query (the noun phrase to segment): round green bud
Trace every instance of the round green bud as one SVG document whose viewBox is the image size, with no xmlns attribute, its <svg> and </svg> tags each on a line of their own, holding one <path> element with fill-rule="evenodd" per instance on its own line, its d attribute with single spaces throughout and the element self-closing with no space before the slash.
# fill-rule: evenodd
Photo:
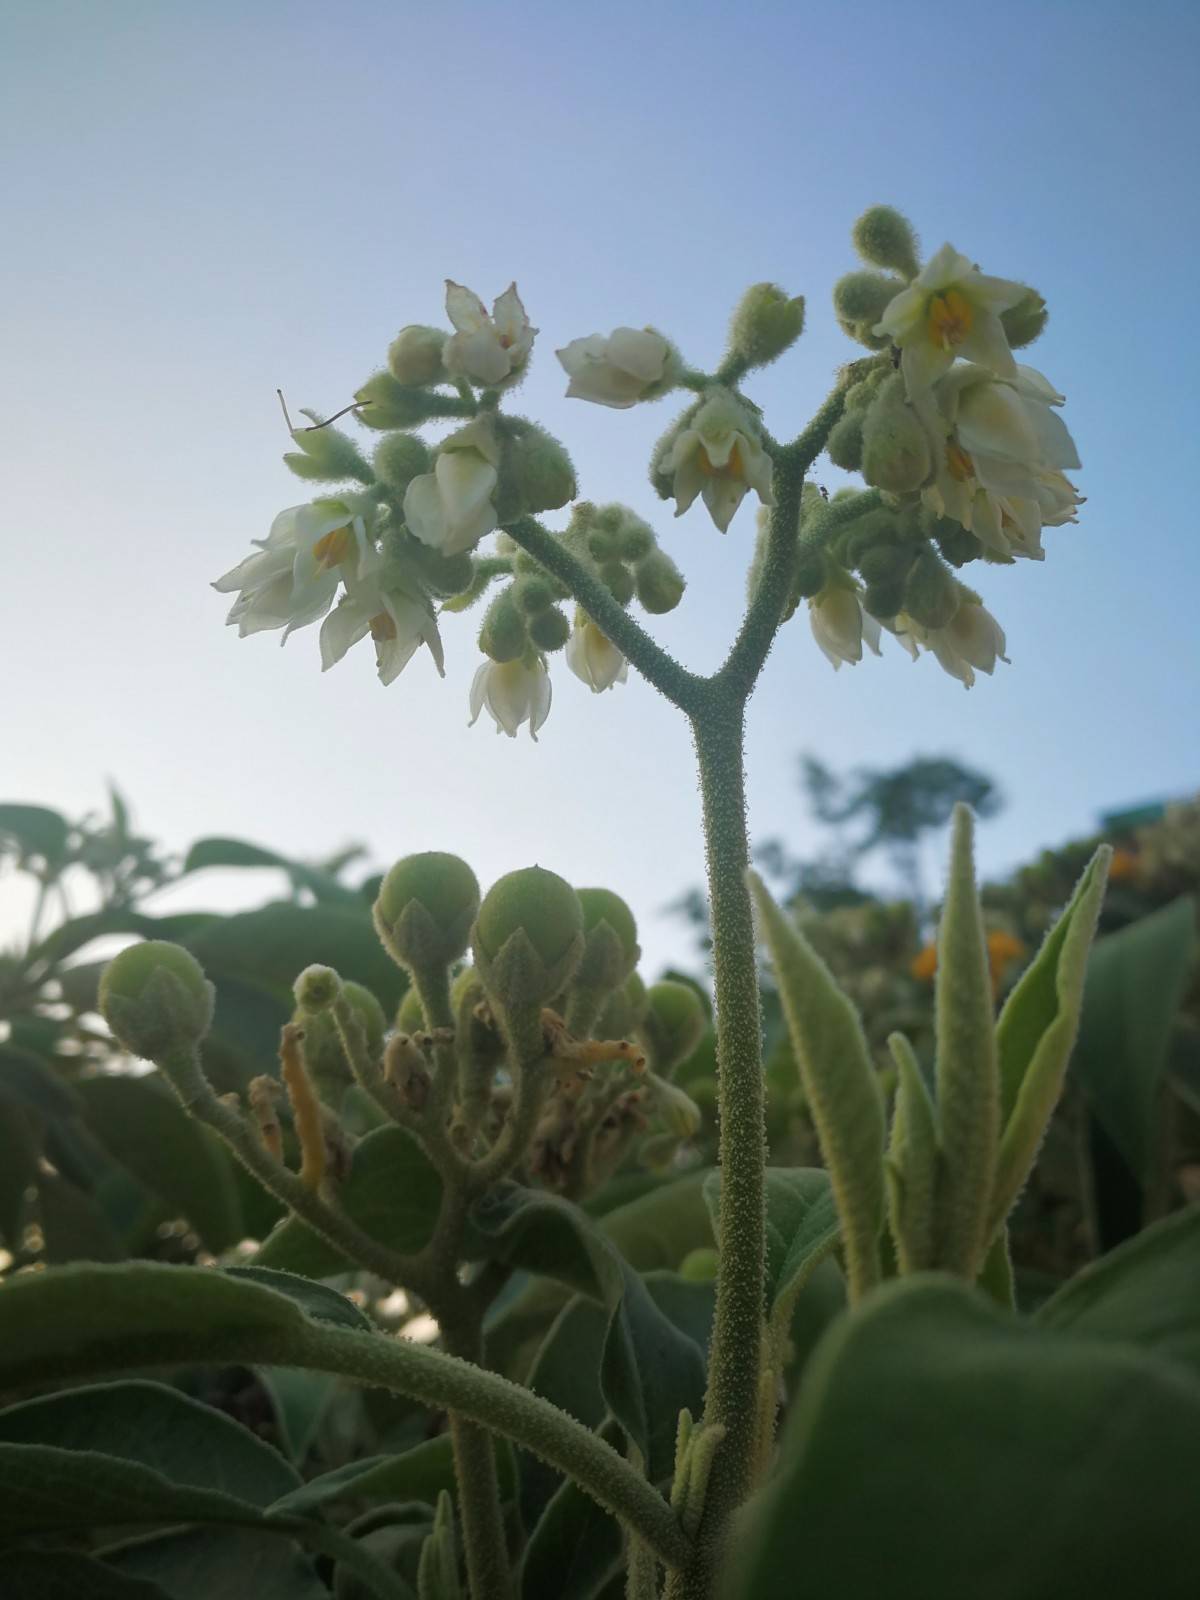
<svg viewBox="0 0 1200 1600">
<path fill-rule="evenodd" d="M 612 560 L 601 564 L 599 571 L 599 576 L 619 604 L 626 605 L 633 598 L 635 591 L 635 580 L 629 569 L 620 560 Z"/>
<path fill-rule="evenodd" d="M 895 373 L 882 387 L 865 416 L 863 427 L 862 473 L 868 483 L 887 492 L 901 494 L 918 490 L 930 479 L 933 469 L 933 453 L 926 428 L 906 398 L 903 375 Z"/>
<path fill-rule="evenodd" d="M 394 865 L 383 879 L 374 907 L 375 925 L 386 948 L 399 964 L 415 970 L 430 967 L 447 967 L 465 952 L 473 919 L 479 907 L 479 885 L 469 865 L 450 853 L 432 851 L 408 856 Z"/>
<path fill-rule="evenodd" d="M 875 334 L 874 329 L 875 324 L 867 320 L 853 320 L 838 316 L 837 320 L 840 327 L 847 336 L 872 351 L 881 351 L 887 348 L 892 342 L 887 334 Z"/>
<path fill-rule="evenodd" d="M 517 605 L 510 586 L 501 590 L 492 601 L 481 625 L 478 641 L 480 649 L 494 661 L 504 663 L 519 659 L 525 652 L 528 642 L 527 622 Z"/>
<path fill-rule="evenodd" d="M 462 593 L 471 586 L 475 570 L 473 559 L 469 551 L 448 555 L 409 536 L 405 542 L 405 553 L 419 574 L 425 588 L 437 598 L 448 599 Z"/>
<path fill-rule="evenodd" d="M 132 1053 L 154 1061 L 180 1047 L 198 1044 L 207 1034 L 213 1015 L 214 991 L 197 960 L 179 945 L 150 939 L 121 952 L 102 972 L 98 992 L 98 1007 L 119 1042 Z"/>
<path fill-rule="evenodd" d="M 571 460 L 564 447 L 548 433 L 532 425 L 511 444 L 507 469 L 512 478 L 522 507 L 528 514 L 559 509 L 573 500 L 577 492 L 577 480 Z"/>
<path fill-rule="evenodd" d="M 443 362 L 444 347 L 448 336 L 442 330 L 422 325 L 410 325 L 403 328 L 391 344 L 388 351 L 388 366 L 396 381 L 405 387 L 417 387 L 444 383 L 448 378 Z"/>
<path fill-rule="evenodd" d="M 598 562 L 609 562 L 619 555 L 619 541 L 615 533 L 598 525 L 589 529 L 585 539 L 589 554 Z"/>
<path fill-rule="evenodd" d="M 870 615 L 879 619 L 887 619 L 895 616 L 903 608 L 904 580 L 889 580 L 885 582 L 867 585 L 861 603 Z"/>
<path fill-rule="evenodd" d="M 867 512 L 853 520 L 837 540 L 838 559 L 848 568 L 857 568 L 868 550 L 879 545 L 889 545 L 899 542 L 899 531 L 895 514 L 889 509 L 880 507 Z"/>
<path fill-rule="evenodd" d="M 398 1031 L 409 1035 L 422 1032 L 425 1028 L 425 1018 L 420 998 L 415 986 L 410 986 L 402 998 L 397 1009 L 395 1020 L 395 1026 Z"/>
<path fill-rule="evenodd" d="M 610 503 L 597 509 L 595 517 L 596 525 L 603 530 L 613 535 L 618 535 L 624 525 L 627 513 L 626 508 L 619 503 Z"/>
<path fill-rule="evenodd" d="M 662 550 L 655 548 L 635 567 L 635 588 L 638 601 L 647 612 L 654 615 L 665 614 L 676 608 L 681 600 L 686 586 L 685 579 L 672 559 Z"/>
<path fill-rule="evenodd" d="M 916 559 L 904 585 L 903 609 L 919 623 L 928 628 L 944 628 L 953 618 L 960 602 L 958 585 L 949 570 L 932 550 L 927 548 Z"/>
<path fill-rule="evenodd" d="M 679 1266 L 678 1271 L 685 1281 L 698 1284 L 714 1282 L 717 1276 L 719 1261 L 717 1250 L 711 1247 L 699 1247 L 689 1252 L 683 1259 Z"/>
<path fill-rule="evenodd" d="M 570 636 L 571 629 L 567 617 L 559 608 L 553 606 L 530 617 L 528 624 L 528 632 L 530 640 L 538 649 L 549 652 L 557 651 L 565 646 Z"/>
<path fill-rule="evenodd" d="M 518 607 L 525 615 L 532 616 L 549 609 L 557 597 L 554 589 L 548 579 L 540 573 L 530 573 L 519 578 L 512 586 L 513 597 Z"/>
<path fill-rule="evenodd" d="M 813 597 L 821 591 L 825 584 L 827 573 L 827 564 L 824 554 L 820 548 L 802 544 L 799 551 L 792 592 L 796 599 Z"/>
<path fill-rule="evenodd" d="M 304 969 L 295 981 L 293 989 L 297 1005 L 302 1013 L 319 1013 L 331 1007 L 344 989 L 339 975 L 333 968 L 314 964 Z"/>
<path fill-rule="evenodd" d="M 646 994 L 646 1008 L 640 1024 L 640 1032 L 647 1045 L 655 1070 L 663 1076 L 692 1054 L 707 1029 L 708 1021 L 704 1006 L 696 990 L 687 984 L 673 980 L 665 980 L 650 987 Z"/>
<path fill-rule="evenodd" d="M 913 565 L 915 552 L 912 546 L 888 543 L 871 546 L 863 551 L 857 565 L 857 569 L 866 584 L 874 584 L 904 581 Z"/>
<path fill-rule="evenodd" d="M 364 425 L 381 430 L 413 428 L 435 416 L 445 414 L 446 409 L 440 398 L 424 390 L 403 386 L 387 371 L 380 371 L 372 376 L 355 394 L 356 416 Z"/>
<path fill-rule="evenodd" d="M 803 297 L 790 297 L 775 284 L 765 282 L 754 285 L 746 291 L 734 312 L 729 337 L 729 355 L 743 370 L 764 366 L 775 360 L 794 344 L 804 330 L 805 304 Z"/>
<path fill-rule="evenodd" d="M 542 962 L 549 968 L 559 962 L 583 933 L 583 911 L 578 895 L 567 881 L 551 871 L 536 866 L 506 874 L 488 892 L 479 908 L 476 926 L 476 941 L 485 956 L 495 959 L 509 939 L 518 932 L 523 933 Z"/>
<path fill-rule="evenodd" d="M 858 270 L 845 275 L 835 284 L 833 294 L 835 310 L 840 320 L 853 324 L 864 323 L 873 328 L 881 319 L 887 307 L 904 286 L 893 277 L 870 271 Z"/>
<path fill-rule="evenodd" d="M 603 888 L 582 888 L 577 891 L 583 914 L 585 952 L 579 981 L 613 990 L 631 975 L 640 956 L 635 918 L 625 901 L 611 891 Z M 605 971 L 588 974 L 594 953 Z"/>
<path fill-rule="evenodd" d="M 418 436 L 402 432 L 394 432 L 379 441 L 373 453 L 373 463 L 376 476 L 397 499 L 402 499 L 411 481 L 431 470 L 432 458 L 430 450 Z"/>
<path fill-rule="evenodd" d="M 943 518 L 937 521 L 933 531 L 933 537 L 943 558 L 953 566 L 959 568 L 980 557 L 983 552 L 982 542 L 976 536 L 951 519 Z"/>
<path fill-rule="evenodd" d="M 623 561 L 638 562 L 645 558 L 655 546 L 655 536 L 650 526 L 639 518 L 629 515 L 620 534 L 618 554 Z"/>
<path fill-rule="evenodd" d="M 1029 345 L 1041 335 L 1048 321 L 1048 311 L 1045 300 L 1036 290 L 1028 289 L 1023 297 L 1013 306 L 1000 313 L 1000 319 L 1010 348 L 1017 349 Z"/>
<path fill-rule="evenodd" d="M 844 414 L 831 432 L 826 447 L 830 460 L 837 466 L 847 471 L 857 471 L 861 469 L 863 445 L 863 415 L 859 410 L 853 410 Z"/>
<path fill-rule="evenodd" d="M 870 208 L 859 217 L 852 230 L 852 241 L 860 256 L 871 265 L 897 272 L 907 279 L 915 278 L 919 270 L 917 238 L 911 224 L 900 212 L 889 206 L 879 205 Z"/>
</svg>

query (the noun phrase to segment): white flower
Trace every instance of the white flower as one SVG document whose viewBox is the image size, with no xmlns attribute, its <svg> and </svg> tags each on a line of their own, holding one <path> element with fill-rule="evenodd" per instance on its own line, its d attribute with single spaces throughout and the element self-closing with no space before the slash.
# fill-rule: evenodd
<svg viewBox="0 0 1200 1600">
<path fill-rule="evenodd" d="M 763 504 L 772 505 L 772 462 L 760 443 L 755 424 L 742 406 L 728 394 L 712 394 L 670 445 L 657 471 L 673 479 L 672 492 L 680 516 L 701 494 L 717 528 L 724 534 L 748 489 L 753 487 Z"/>
<path fill-rule="evenodd" d="M 423 642 L 428 645 L 440 675 L 444 676 L 443 650 L 437 624 L 427 601 L 395 585 L 383 586 L 374 578 L 363 581 L 348 578 L 344 595 L 325 620 L 319 633 L 323 671 L 340 661 L 350 648 L 369 633 L 374 641 L 378 676 L 385 686 L 393 682 Z"/>
<path fill-rule="evenodd" d="M 514 739 L 520 726 L 527 721 L 534 741 L 549 712 L 551 701 L 551 680 L 543 659 L 535 657 L 531 665 L 520 659 L 504 663 L 485 659 L 475 674 L 470 692 L 471 726 L 475 723 L 481 711 L 486 708 L 496 724 L 497 732 L 504 732 Z"/>
<path fill-rule="evenodd" d="M 404 520 L 416 538 L 449 556 L 469 550 L 498 525 L 492 496 L 498 482 L 499 448 L 488 424 L 475 421 L 448 438 L 441 447 L 432 472 L 413 477 L 406 490 L 403 505 Z"/>
<path fill-rule="evenodd" d="M 915 660 L 920 646 L 933 653 L 944 670 L 970 688 L 975 681 L 975 669 L 990 676 L 998 659 L 1007 663 L 1005 635 L 997 621 L 974 595 L 963 588 L 959 608 L 950 623 L 938 629 L 924 628 L 905 613 L 899 613 L 889 626 Z"/>
<path fill-rule="evenodd" d="M 1042 559 L 1041 529 L 1073 520 L 1081 499 L 1061 469 L 1079 467 L 1079 457 L 1068 429 L 1053 409 L 1064 399 L 1035 368 L 1019 365 L 1011 379 L 998 379 L 978 366 L 960 363 L 940 380 L 932 391 L 947 437 L 936 481 L 923 493 L 927 504 L 938 514 L 955 519 L 1000 556 Z"/>
<path fill-rule="evenodd" d="M 376 566 L 379 557 L 368 534 L 363 511 L 369 509 L 354 501 L 324 499 L 282 511 L 274 520 L 266 541 L 253 541 L 259 549 L 211 585 L 219 592 L 239 592 L 226 621 L 238 626 L 241 638 L 264 629 L 284 628 L 284 642 L 293 630 L 318 620 L 330 609 L 343 575 L 364 576 Z"/>
<path fill-rule="evenodd" d="M 483 304 L 473 292 L 447 279 L 446 284 L 446 312 L 456 331 L 447 341 L 443 353 L 444 366 L 450 374 L 464 377 L 478 385 L 493 386 L 501 383 L 523 367 L 529 355 L 537 330 L 531 327 L 514 283 L 495 301 L 491 318 Z"/>
<path fill-rule="evenodd" d="M 575 340 L 554 353 L 570 379 L 566 396 L 588 400 L 615 408 L 629 408 L 644 398 L 647 391 L 663 381 L 671 348 L 664 338 L 651 330 L 619 327 L 607 337 L 597 334 Z"/>
<path fill-rule="evenodd" d="M 1015 363 L 998 313 L 1016 304 L 1028 292 L 1021 284 L 981 274 L 971 261 L 947 243 L 928 261 L 912 284 L 893 297 L 873 332 L 889 336 L 902 351 L 901 365 L 910 399 L 917 405 L 931 382 L 959 356 L 977 362 L 1002 376 L 1015 376 Z"/>
<path fill-rule="evenodd" d="M 879 655 L 880 623 L 863 609 L 857 589 L 839 585 L 829 585 L 809 600 L 810 622 L 814 639 L 835 670 L 844 663 L 855 664 L 862 659 L 864 641 L 875 654 Z"/>
<path fill-rule="evenodd" d="M 594 692 L 601 692 L 627 680 L 628 664 L 624 655 L 581 608 L 577 608 L 572 631 L 565 647 L 565 657 L 570 670 Z"/>
</svg>

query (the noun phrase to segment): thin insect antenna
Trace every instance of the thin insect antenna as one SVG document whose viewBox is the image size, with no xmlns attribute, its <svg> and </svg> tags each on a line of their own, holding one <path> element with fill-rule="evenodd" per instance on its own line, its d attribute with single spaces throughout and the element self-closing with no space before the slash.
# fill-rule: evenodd
<svg viewBox="0 0 1200 1600">
<path fill-rule="evenodd" d="M 348 413 L 359 409 L 370 402 L 361 402 L 355 401 L 344 407 L 322 422 L 308 426 L 298 431 L 316 431 L 329 425 Z"/>
<path fill-rule="evenodd" d="M 281 407 L 287 428 L 290 433 L 294 433 L 294 429 L 282 391 L 283 390 L 277 388 L 277 394 Z"/>
</svg>

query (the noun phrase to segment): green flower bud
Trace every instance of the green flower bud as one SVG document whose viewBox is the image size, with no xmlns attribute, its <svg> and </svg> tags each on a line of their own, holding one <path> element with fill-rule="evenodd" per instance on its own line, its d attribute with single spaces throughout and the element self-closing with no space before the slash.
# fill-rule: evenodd
<svg viewBox="0 0 1200 1600">
<path fill-rule="evenodd" d="M 316 426 L 321 420 L 317 413 L 306 411 L 302 414 L 310 417 L 315 426 L 292 430 L 292 437 L 302 453 L 285 453 L 283 460 L 297 477 L 312 481 L 338 482 L 350 479 L 369 485 L 374 481 L 374 474 L 353 439 L 336 429 Z"/>
<path fill-rule="evenodd" d="M 860 256 L 871 265 L 894 271 L 909 279 L 916 277 L 919 270 L 918 243 L 912 226 L 900 212 L 889 206 L 877 205 L 868 209 L 855 223 L 852 232 L 853 243 Z"/>
<path fill-rule="evenodd" d="M 803 297 L 790 298 L 777 285 L 765 282 L 754 285 L 744 294 L 733 315 L 728 344 L 728 357 L 744 370 L 762 367 L 774 361 L 796 342 L 804 329 L 805 303 Z"/>
<path fill-rule="evenodd" d="M 601 564 L 598 575 L 620 605 L 627 605 L 632 599 L 635 592 L 635 579 L 627 567 L 620 560 L 612 560 Z"/>
<path fill-rule="evenodd" d="M 821 591 L 825 584 L 827 575 L 827 563 L 823 551 L 818 547 L 802 544 L 799 551 L 792 592 L 796 599 L 813 597 Z"/>
<path fill-rule="evenodd" d="M 619 551 L 619 541 L 615 532 L 597 525 L 588 530 L 586 537 L 586 544 L 589 554 L 598 562 L 607 562 L 617 558 Z"/>
<path fill-rule="evenodd" d="M 913 547 L 909 545 L 888 543 L 871 546 L 863 552 L 857 564 L 857 569 L 867 585 L 896 582 L 903 583 L 913 566 L 915 554 Z"/>
<path fill-rule="evenodd" d="M 372 376 L 355 394 L 358 420 L 368 427 L 383 430 L 412 428 L 434 417 L 454 414 L 454 405 L 443 396 L 401 385 L 388 371 L 380 371 Z"/>
<path fill-rule="evenodd" d="M 631 514 L 627 519 L 620 533 L 618 554 L 623 561 L 638 562 L 645 558 L 655 546 L 655 537 L 653 531 L 648 524 Z"/>
<path fill-rule="evenodd" d="M 340 1088 L 350 1081 L 352 1076 L 331 1008 L 305 1012 L 302 1004 L 296 1019 L 305 1028 L 303 1045 L 305 1061 L 322 1098 L 332 1100 Z M 382 1006 L 370 991 L 356 982 L 348 981 L 341 985 L 341 994 L 361 1025 L 371 1060 L 381 1058 L 387 1022 Z M 311 971 L 327 971 L 331 969 L 307 969 Z"/>
<path fill-rule="evenodd" d="M 456 977 L 451 987 L 451 1008 L 461 1035 L 464 1029 L 471 1057 L 480 1066 L 496 1065 L 506 1054 L 504 1038 L 487 1011 L 483 1016 L 477 1014 L 481 1005 L 486 1006 L 487 992 L 479 973 L 473 966 L 467 966 Z"/>
<path fill-rule="evenodd" d="M 557 595 L 549 580 L 542 573 L 530 573 L 519 578 L 512 586 L 513 599 L 520 610 L 528 616 L 533 616 L 548 609 L 554 603 Z"/>
<path fill-rule="evenodd" d="M 1048 320 L 1048 311 L 1045 300 L 1036 290 L 1028 289 L 1020 301 L 1000 313 L 1000 319 L 1010 347 L 1015 350 L 1033 343 L 1043 332 Z"/>
<path fill-rule="evenodd" d="M 571 630 L 566 616 L 559 608 L 552 606 L 530 618 L 528 622 L 528 632 L 530 640 L 539 650 L 553 652 L 563 648 L 569 639 Z"/>
<path fill-rule="evenodd" d="M 390 345 L 388 352 L 388 366 L 396 381 L 406 387 L 427 386 L 447 382 L 447 375 L 443 362 L 444 347 L 448 336 L 436 328 L 420 325 L 409 325 L 404 327 Z"/>
<path fill-rule="evenodd" d="M 373 453 L 373 462 L 375 474 L 397 500 L 402 500 L 411 480 L 432 470 L 432 454 L 424 442 L 417 436 L 401 432 L 393 432 L 378 442 Z"/>
<path fill-rule="evenodd" d="M 133 1054 L 156 1061 L 176 1049 L 197 1044 L 206 1036 L 212 1019 L 215 992 L 195 958 L 179 945 L 153 939 L 126 949 L 111 961 L 100 977 L 97 1006 L 120 1043 Z"/>
<path fill-rule="evenodd" d="M 980 557 L 983 552 L 982 544 L 976 536 L 950 518 L 941 518 L 935 523 L 932 533 L 940 553 L 952 566 L 959 568 Z"/>
<path fill-rule="evenodd" d="M 449 966 L 463 954 L 467 946 L 470 928 L 479 906 L 479 885 L 471 868 L 455 855 L 433 851 L 408 856 L 392 867 L 383 880 L 374 907 L 375 925 L 385 946 L 398 964 L 413 969 Z"/>
<path fill-rule="evenodd" d="M 959 588 L 951 573 L 934 552 L 926 548 L 915 561 L 905 583 L 902 609 L 924 626 L 930 628 L 944 628 L 953 618 L 959 605 Z"/>
<path fill-rule="evenodd" d="M 654 1073 L 647 1074 L 649 1091 L 653 1094 L 655 1106 L 667 1128 L 675 1139 L 692 1139 L 700 1130 L 703 1119 L 700 1109 L 683 1089 L 665 1080 Z"/>
<path fill-rule="evenodd" d="M 424 544 L 410 535 L 406 535 L 402 546 L 404 562 L 415 569 L 424 588 L 436 598 L 448 599 L 457 596 L 470 588 L 475 574 L 475 561 L 469 551 L 446 555 L 436 548 Z M 392 435 L 398 439 L 405 435 Z"/>
<path fill-rule="evenodd" d="M 343 988 L 339 974 L 331 967 L 313 964 L 304 969 L 294 982 L 293 989 L 297 1005 L 301 1013 L 314 1014 L 327 1010 L 334 1004 Z"/>
<path fill-rule="evenodd" d="M 527 622 L 517 605 L 510 586 L 499 592 L 492 601 L 482 623 L 478 639 L 480 649 L 494 661 L 502 663 L 518 660 L 524 654 L 528 644 Z"/>
<path fill-rule="evenodd" d="M 480 906 L 472 937 L 477 967 L 491 995 L 507 1008 L 545 1004 L 555 997 L 574 974 L 583 953 L 583 913 L 579 898 L 569 883 L 552 872 L 537 866 L 507 874 L 492 887 Z"/>
<path fill-rule="evenodd" d="M 411 986 L 404 994 L 398 1006 L 395 1018 L 395 1027 L 399 1032 L 411 1035 L 424 1031 L 426 1024 L 420 998 L 415 986 Z"/>
<path fill-rule="evenodd" d="M 857 568 L 868 550 L 878 545 L 892 545 L 901 541 L 896 514 L 888 508 L 879 507 L 855 518 L 836 541 L 836 552 L 839 560 L 846 568 Z"/>
<path fill-rule="evenodd" d="M 708 1019 L 702 1002 L 696 990 L 687 984 L 672 980 L 665 980 L 650 987 L 646 995 L 646 1009 L 641 1021 L 639 1031 L 647 1046 L 655 1071 L 665 1076 L 692 1053 L 707 1029 Z"/>
<path fill-rule="evenodd" d="M 679 1265 L 678 1272 L 688 1282 L 702 1284 L 716 1281 L 718 1267 L 718 1253 L 713 1247 L 699 1247 L 689 1252 Z"/>
<path fill-rule="evenodd" d="M 606 994 L 622 985 L 632 973 L 640 956 L 636 922 L 627 904 L 613 892 L 602 888 L 584 888 L 577 891 L 582 910 L 585 940 L 583 957 L 575 981 L 578 986 Z"/>
<path fill-rule="evenodd" d="M 530 426 L 510 444 L 506 465 L 522 510 L 534 514 L 561 508 L 573 500 L 577 492 L 577 480 L 571 460 L 562 444 L 542 429 Z"/>
<path fill-rule="evenodd" d="M 859 270 L 844 275 L 836 284 L 833 293 L 835 310 L 842 323 L 863 324 L 872 329 L 880 320 L 889 303 L 903 289 L 903 284 L 893 277 L 871 271 Z"/>
<path fill-rule="evenodd" d="M 895 616 L 903 607 L 904 584 L 902 579 L 868 584 L 862 597 L 863 608 L 871 615 L 879 619 L 888 619 Z"/>
<path fill-rule="evenodd" d="M 672 559 L 662 550 L 655 548 L 635 567 L 635 590 L 638 601 L 648 613 L 656 615 L 668 613 L 677 607 L 681 600 L 686 586 L 685 579 Z"/>
<path fill-rule="evenodd" d="M 927 430 L 906 398 L 904 377 L 896 372 L 882 387 L 866 414 L 863 427 L 862 473 L 868 483 L 887 492 L 900 494 L 915 491 L 929 481 L 933 468 L 933 455 Z"/>
<path fill-rule="evenodd" d="M 863 413 L 857 409 L 845 413 L 831 432 L 826 447 L 830 460 L 837 466 L 847 471 L 857 471 L 861 469 L 863 445 Z"/>
</svg>

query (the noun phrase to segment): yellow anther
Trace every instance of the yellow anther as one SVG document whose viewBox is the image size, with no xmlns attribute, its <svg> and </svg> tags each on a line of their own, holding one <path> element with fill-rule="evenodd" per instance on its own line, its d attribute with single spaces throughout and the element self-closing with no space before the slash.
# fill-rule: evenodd
<svg viewBox="0 0 1200 1600">
<path fill-rule="evenodd" d="M 973 323 L 974 312 L 971 303 L 959 290 L 952 288 L 931 297 L 927 310 L 927 329 L 931 342 L 945 350 L 949 350 L 962 343 L 969 336 Z"/>
<path fill-rule="evenodd" d="M 973 461 L 957 442 L 949 441 L 946 447 L 946 464 L 948 473 L 956 482 L 968 482 L 974 475 Z"/>
<path fill-rule="evenodd" d="M 349 553 L 352 540 L 352 529 L 347 525 L 327 533 L 313 544 L 312 551 L 315 562 L 320 569 L 329 571 L 344 561 Z"/>
<path fill-rule="evenodd" d="M 383 611 L 370 618 L 369 627 L 372 638 L 377 642 L 385 642 L 394 640 L 397 636 L 397 630 L 395 622 L 388 612 Z"/>
</svg>

